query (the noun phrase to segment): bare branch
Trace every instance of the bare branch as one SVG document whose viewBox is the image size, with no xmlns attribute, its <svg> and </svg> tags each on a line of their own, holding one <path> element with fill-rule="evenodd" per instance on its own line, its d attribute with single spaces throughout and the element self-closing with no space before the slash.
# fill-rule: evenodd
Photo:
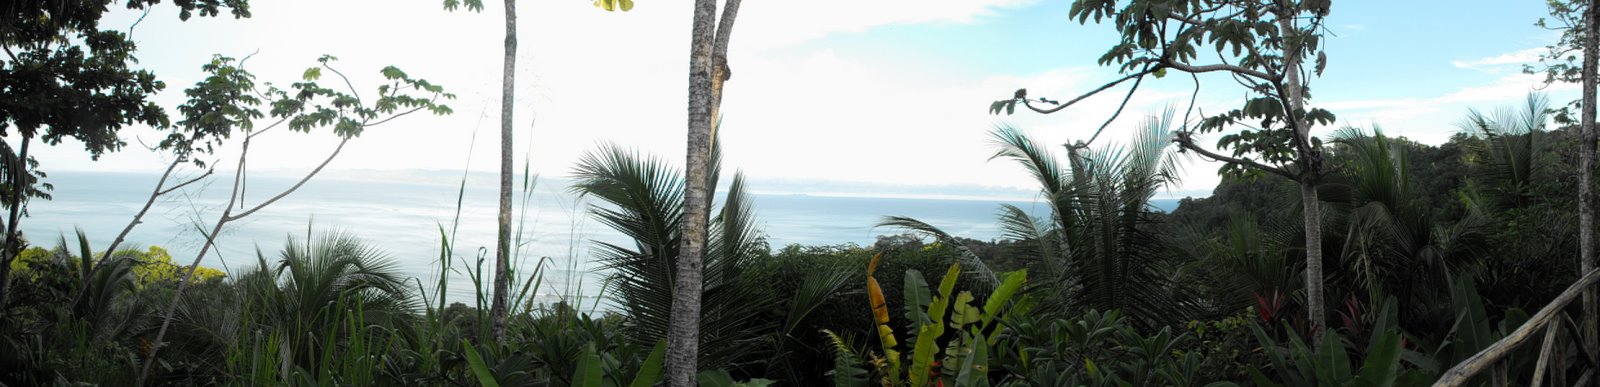
<svg viewBox="0 0 1600 387">
<path fill-rule="evenodd" d="M 1095 95 L 1130 79 L 1135 79 L 1154 72 L 1163 67 L 1162 65 L 1155 65 L 1143 70 L 1123 77 L 1103 85 L 1091 91 L 1074 98 L 1073 99 L 1050 108 L 1041 108 L 1034 106 L 1030 100 L 1023 99 L 1024 106 L 1036 112 L 1043 114 L 1049 114 L 1057 112 L 1066 108 L 1087 98 Z"/>
<path fill-rule="evenodd" d="M 246 137 L 247 140 L 266 132 L 272 129 L 289 120 L 291 118 L 286 116 L 281 118 L 277 121 L 260 130 L 249 133 Z"/>
<path fill-rule="evenodd" d="M 140 224 L 142 218 L 153 205 L 156 199 L 163 194 L 162 187 L 179 164 L 183 162 L 183 158 L 175 158 L 169 165 L 159 179 L 154 189 L 141 209 L 116 237 L 113 240 L 104 251 L 109 257 L 136 225 Z M 98 262 L 91 270 L 99 267 Z M 83 285 L 86 289 L 87 284 Z"/>
<path fill-rule="evenodd" d="M 338 155 L 344 146 L 348 143 L 349 139 L 344 137 L 332 152 L 316 167 L 292 186 L 286 189 L 275 196 L 247 210 L 243 211 L 236 215 L 225 216 L 223 221 L 234 221 L 246 217 L 259 210 L 283 198 L 297 190 L 321 171 Z"/>
<path fill-rule="evenodd" d="M 1102 124 L 1086 142 L 1082 144 L 1082 147 L 1086 147 L 1093 143 L 1104 130 L 1120 116 L 1139 87 L 1142 82 L 1143 76 L 1137 78 L 1124 98 L 1112 115 Z"/>
<path fill-rule="evenodd" d="M 373 123 L 362 125 L 363 128 L 367 128 L 388 122 L 389 121 L 402 116 L 410 114 L 423 109 L 423 107 L 418 107 L 410 110 L 395 114 L 391 116 L 378 121 Z"/>
<path fill-rule="evenodd" d="M 127 39 L 131 41 L 135 28 L 150 14 L 152 7 L 145 7 L 140 17 L 133 23 L 132 23 L 128 29 L 127 35 Z M 108 254 L 110 253 L 108 250 Z"/>
<path fill-rule="evenodd" d="M 345 74 L 334 68 L 331 64 L 324 62 L 321 66 L 334 73 L 342 79 L 350 91 L 352 96 L 356 99 L 356 106 L 364 106 L 358 91 L 353 85 Z"/>
<path fill-rule="evenodd" d="M 197 182 L 201 181 L 205 178 L 213 174 L 215 168 L 208 168 L 206 172 L 199 176 L 190 179 L 160 192 L 159 195 L 165 195 Z"/>
</svg>

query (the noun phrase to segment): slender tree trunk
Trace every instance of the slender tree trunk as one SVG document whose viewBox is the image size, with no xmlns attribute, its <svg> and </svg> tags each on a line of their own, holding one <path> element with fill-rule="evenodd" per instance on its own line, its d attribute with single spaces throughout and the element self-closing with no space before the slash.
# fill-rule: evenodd
<svg viewBox="0 0 1600 387">
<path fill-rule="evenodd" d="M 1322 336 L 1325 330 L 1324 313 L 1323 264 L 1320 204 L 1314 181 L 1308 179 L 1300 182 L 1304 221 L 1306 257 L 1306 292 L 1308 316 L 1312 324 L 1313 338 L 1320 345 Z"/>
<path fill-rule="evenodd" d="M 491 312 L 493 324 L 493 336 L 497 341 L 504 338 L 507 309 L 507 295 L 510 275 L 509 269 L 511 229 L 513 117 L 514 97 L 514 81 L 517 39 L 516 30 L 515 0 L 505 0 L 505 23 L 506 33 L 504 45 L 504 58 L 501 113 L 501 141 L 500 154 L 498 234 Z"/>
<path fill-rule="evenodd" d="M 1286 48 L 1294 53 L 1285 56 L 1283 76 L 1280 87 L 1287 101 L 1285 109 L 1295 132 L 1300 168 L 1298 180 L 1302 193 L 1306 254 L 1306 307 L 1311 326 L 1314 345 L 1319 349 L 1326 329 L 1325 312 L 1322 239 L 1320 204 L 1316 188 L 1321 172 L 1321 151 L 1311 146 L 1310 122 L 1304 118 L 1305 109 L 1304 83 L 1300 76 L 1304 58 L 1298 49 Z M 1282 10 L 1280 14 L 1276 15 L 1281 34 L 1286 37 L 1300 35 L 1300 31 L 1292 10 Z"/>
<path fill-rule="evenodd" d="M 712 51 L 716 4 L 715 0 L 695 0 L 689 75 L 689 90 L 685 197 L 681 236 L 668 336 L 667 373 L 668 385 L 674 387 L 692 387 L 696 385 L 697 361 L 703 278 L 703 261 L 707 232 L 706 221 L 709 213 L 707 180 L 712 120 Z"/>
<path fill-rule="evenodd" d="M 717 138 L 716 133 L 720 126 L 720 108 L 725 82 L 731 78 L 731 70 L 728 64 L 727 53 L 732 27 L 742 0 L 727 0 L 724 4 L 723 10 L 715 30 L 712 48 L 711 110 L 711 142 L 715 142 Z"/>
<path fill-rule="evenodd" d="M 27 161 L 30 139 L 23 136 L 16 159 L 11 167 L 12 196 L 13 202 L 9 209 L 9 214 L 5 228 L 4 245 L 0 247 L 0 272 L 0 311 L 4 310 L 8 302 L 9 290 L 12 276 L 10 265 L 20 252 L 18 233 L 21 231 L 18 225 L 20 221 L 22 210 L 27 200 L 25 188 L 28 184 Z"/>
<path fill-rule="evenodd" d="M 1594 165 L 1596 154 L 1596 125 L 1597 59 L 1596 50 L 1600 45 L 1600 18 L 1595 17 L 1600 11 L 1600 0 L 1590 1 L 1585 11 L 1583 51 L 1581 124 L 1580 131 L 1581 144 L 1578 167 L 1579 173 L 1579 194 L 1578 207 L 1580 223 L 1580 271 L 1585 274 L 1596 268 L 1594 209 Z M 1600 353 L 1600 338 L 1597 333 L 1596 291 L 1592 286 L 1585 289 L 1582 295 L 1583 322 L 1581 326 L 1581 340 L 1590 369 L 1600 368 L 1596 361 Z"/>
</svg>

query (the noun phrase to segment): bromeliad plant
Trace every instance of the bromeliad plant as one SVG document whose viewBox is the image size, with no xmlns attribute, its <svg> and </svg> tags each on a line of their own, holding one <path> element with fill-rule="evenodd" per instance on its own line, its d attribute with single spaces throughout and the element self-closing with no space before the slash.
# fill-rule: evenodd
<svg viewBox="0 0 1600 387">
<path fill-rule="evenodd" d="M 954 292 L 957 280 L 961 273 L 961 263 L 953 263 L 939 283 L 936 293 L 931 292 L 921 273 L 913 269 L 906 272 L 904 291 L 907 340 L 911 343 L 908 369 L 891 325 L 886 297 L 874 274 L 882 254 L 873 257 L 868 266 L 867 286 L 875 326 L 881 347 L 881 354 L 867 353 L 865 365 L 861 356 L 844 345 L 836 345 L 837 365 L 835 372 L 836 380 L 844 385 L 940 386 L 970 386 L 989 385 L 989 360 L 1006 328 L 1000 321 L 1008 314 L 1026 314 L 1034 303 L 1026 296 L 1017 297 L 1026 282 L 1026 270 L 1007 273 L 980 306 L 973 303 L 978 299 L 969 291 Z"/>
</svg>

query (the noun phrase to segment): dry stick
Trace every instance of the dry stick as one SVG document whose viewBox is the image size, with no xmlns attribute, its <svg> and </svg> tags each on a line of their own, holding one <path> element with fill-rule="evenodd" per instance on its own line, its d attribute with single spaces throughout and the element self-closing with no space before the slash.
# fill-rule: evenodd
<svg viewBox="0 0 1600 387">
<path fill-rule="evenodd" d="M 1585 289 L 1600 281 L 1600 270 L 1593 270 L 1581 277 L 1517 329 L 1492 345 L 1446 371 L 1433 386 L 1462 386 L 1473 376 L 1483 371 L 1508 355 L 1520 344 L 1533 336 L 1534 332 L 1550 321 Z M 1584 379 L 1590 377 L 1586 372 Z"/>
<path fill-rule="evenodd" d="M 1541 350 L 1541 355 L 1537 360 L 1533 378 L 1530 383 L 1530 387 L 1539 387 L 1543 384 L 1547 369 L 1555 351 L 1555 342 L 1560 330 L 1561 324 L 1557 323 L 1553 323 L 1548 325 Z M 1559 369 L 1553 372 L 1561 372 L 1564 370 Z M 1555 361 L 1561 361 L 1561 358 Z"/>
</svg>

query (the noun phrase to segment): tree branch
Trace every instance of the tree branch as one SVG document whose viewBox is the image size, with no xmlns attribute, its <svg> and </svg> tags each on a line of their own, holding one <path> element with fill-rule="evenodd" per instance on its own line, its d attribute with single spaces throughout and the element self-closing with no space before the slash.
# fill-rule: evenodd
<svg viewBox="0 0 1600 387">
<path fill-rule="evenodd" d="M 1201 73 L 1221 71 L 1225 71 L 1257 78 L 1268 81 L 1275 81 L 1279 78 L 1263 72 L 1229 64 L 1192 65 L 1176 62 L 1169 59 L 1162 59 L 1162 64 L 1169 67 L 1182 71 L 1193 73 Z"/>
<path fill-rule="evenodd" d="M 1163 67 L 1163 65 L 1155 65 L 1136 73 L 1130 74 L 1101 86 L 1091 91 L 1074 98 L 1064 103 L 1059 104 L 1051 108 L 1040 108 L 1032 105 L 1032 101 L 1026 99 L 1022 99 L 1024 106 L 1036 112 L 1043 114 L 1049 114 L 1057 112 L 1066 108 L 1087 98 L 1095 95 L 1130 79 L 1135 79 L 1154 72 Z"/>
<path fill-rule="evenodd" d="M 711 113 L 712 120 L 710 140 L 710 146 L 715 147 L 717 132 L 720 127 L 720 108 L 724 83 L 731 78 L 731 68 L 728 64 L 727 53 L 731 32 L 741 0 L 727 0 L 715 31 L 712 50 L 712 74 Z"/>
<path fill-rule="evenodd" d="M 1174 140 L 1182 149 L 1191 150 L 1199 154 L 1204 157 L 1223 162 L 1241 165 L 1248 167 L 1275 174 L 1289 179 L 1298 181 L 1297 176 L 1283 169 L 1262 164 L 1253 160 L 1225 156 L 1195 145 L 1187 133 L 1180 133 L 1178 137 Z"/>
<path fill-rule="evenodd" d="M 1142 82 L 1143 76 L 1139 76 L 1136 80 L 1118 107 L 1114 112 L 1094 133 L 1086 142 L 1082 144 L 1082 147 L 1086 147 L 1093 143 L 1104 130 L 1120 116 L 1139 87 Z"/>
<path fill-rule="evenodd" d="M 342 79 L 350 91 L 352 96 L 356 99 L 356 106 L 364 106 L 357 90 L 350 81 L 347 76 L 326 62 L 321 64 L 321 66 L 334 73 Z"/>
<path fill-rule="evenodd" d="M 172 192 L 194 183 L 201 181 L 206 177 L 210 176 L 215 170 L 209 167 L 206 172 L 201 175 L 176 185 L 160 192 L 159 195 L 165 195 Z"/>
<path fill-rule="evenodd" d="M 344 146 L 348 143 L 349 139 L 344 137 L 340 142 L 336 148 L 316 167 L 292 186 L 286 189 L 275 196 L 247 210 L 243 211 L 236 215 L 231 215 L 224 217 L 224 221 L 234 221 L 246 217 L 259 210 L 283 198 L 297 190 L 327 166 L 340 152 Z"/>
<path fill-rule="evenodd" d="M 423 109 L 423 107 L 417 107 L 410 110 L 395 114 L 374 123 L 362 125 L 363 128 L 369 128 L 377 125 L 382 124 L 399 117 L 410 114 Z"/>
</svg>

